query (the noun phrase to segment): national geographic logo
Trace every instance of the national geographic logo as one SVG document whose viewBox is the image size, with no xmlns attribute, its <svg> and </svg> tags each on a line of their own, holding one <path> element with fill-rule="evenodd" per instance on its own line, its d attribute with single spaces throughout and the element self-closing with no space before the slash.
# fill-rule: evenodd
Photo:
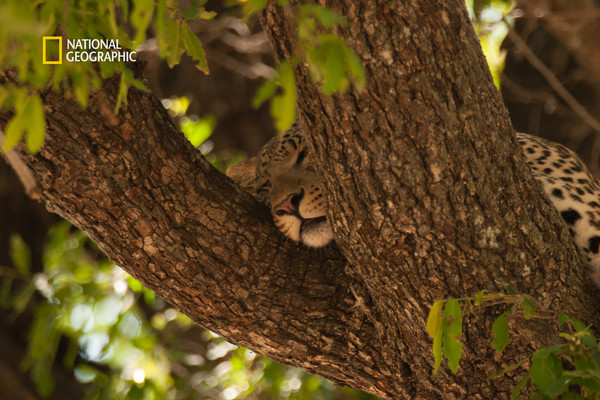
<svg viewBox="0 0 600 400">
<path fill-rule="evenodd" d="M 62 64 L 62 36 L 43 36 L 43 64 Z M 57 42 L 58 52 L 58 60 L 48 60 L 48 42 Z"/>
<path fill-rule="evenodd" d="M 128 62 L 133 62 L 137 61 L 137 53 L 121 48 L 117 39 L 66 39 L 66 49 L 65 58 L 67 62 L 113 62 L 117 61 Z M 62 64 L 63 60 L 63 41 L 61 36 L 43 36 L 43 64 Z M 48 51 L 51 45 L 53 51 Z"/>
</svg>

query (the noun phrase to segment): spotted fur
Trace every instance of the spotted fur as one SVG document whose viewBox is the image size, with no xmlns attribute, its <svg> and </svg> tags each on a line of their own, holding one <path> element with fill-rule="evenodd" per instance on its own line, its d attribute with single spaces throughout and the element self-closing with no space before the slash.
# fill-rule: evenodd
<svg viewBox="0 0 600 400">
<path fill-rule="evenodd" d="M 600 181 L 589 173 L 586 167 L 574 152 L 559 144 L 551 142 L 541 138 L 519 133 L 517 138 L 522 147 L 527 162 L 534 176 L 542 185 L 546 193 L 569 227 L 576 247 L 583 262 L 591 268 L 591 276 L 595 283 L 600 286 Z"/>
<path fill-rule="evenodd" d="M 270 207 L 276 225 L 287 237 L 311 247 L 324 247 L 333 240 L 333 233 L 326 219 L 325 203 L 312 162 L 310 153 L 303 135 L 298 126 L 294 125 L 289 131 L 267 143 L 256 158 L 230 167 L 227 174 Z M 577 249 L 584 263 L 590 266 L 592 279 L 600 286 L 600 181 L 591 175 L 575 153 L 563 146 L 531 135 L 519 133 L 517 137 L 533 175 L 542 185 L 546 193 L 569 227 Z"/>
</svg>

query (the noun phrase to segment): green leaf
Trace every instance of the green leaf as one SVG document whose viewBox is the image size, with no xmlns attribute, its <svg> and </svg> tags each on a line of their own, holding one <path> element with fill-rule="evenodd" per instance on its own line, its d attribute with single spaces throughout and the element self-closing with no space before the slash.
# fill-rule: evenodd
<svg viewBox="0 0 600 400">
<path fill-rule="evenodd" d="M 29 152 L 33 154 L 39 151 L 43 144 L 46 132 L 44 112 L 42 101 L 37 94 L 35 94 L 30 96 L 28 103 L 24 109 L 24 113 L 29 116 L 29 122 L 28 131 L 26 139 L 26 144 Z"/>
<path fill-rule="evenodd" d="M 3 150 L 8 151 L 20 141 L 27 130 L 27 145 L 30 152 L 35 153 L 40 149 L 45 137 L 45 122 L 43 106 L 41 100 L 37 94 L 30 95 L 23 99 L 25 93 L 18 93 L 15 107 L 15 115 L 10 121 L 6 128 L 6 137 Z"/>
<path fill-rule="evenodd" d="M 558 323 L 561 325 L 568 321 L 569 319 L 569 318 L 565 313 L 561 312 L 558 317 Z"/>
<path fill-rule="evenodd" d="M 547 349 L 543 349 L 533 354 L 530 372 L 532 381 L 541 393 L 545 394 L 555 380 L 562 378 L 563 367 L 560 361 L 553 352 L 547 351 Z"/>
<path fill-rule="evenodd" d="M 462 312 L 459 301 L 455 299 L 447 300 L 443 315 L 442 331 L 443 331 L 442 343 L 444 354 L 448 360 L 448 365 L 452 372 L 456 374 L 462 353 L 462 343 L 456 338 L 462 334 Z"/>
<path fill-rule="evenodd" d="M 494 334 L 493 345 L 494 349 L 499 352 L 502 352 L 506 346 L 510 342 L 509 335 L 508 325 L 508 321 L 504 314 L 501 314 L 495 321 L 492 326 L 492 333 Z"/>
<path fill-rule="evenodd" d="M 593 349 L 598 347 L 598 345 L 595 338 L 592 333 L 588 330 L 584 331 L 582 331 L 577 333 L 576 335 L 580 337 L 585 346 L 589 348 L 589 349 Z"/>
<path fill-rule="evenodd" d="M 12 302 L 10 300 L 11 289 L 13 281 L 13 279 L 8 277 L 4 277 L 4 278 L 0 280 L 0 308 L 6 308 L 10 307 Z"/>
<path fill-rule="evenodd" d="M 520 380 L 513 390 L 510 397 L 512 399 L 520 399 L 520 393 L 523 388 L 527 383 L 529 379 L 531 376 L 531 371 L 528 371 Z"/>
<path fill-rule="evenodd" d="M 594 378 L 577 378 L 572 380 L 571 379 L 570 384 L 581 386 L 581 387 L 586 388 L 593 393 L 600 393 L 600 382 L 598 382 L 598 378 L 592 379 Z"/>
<path fill-rule="evenodd" d="M 201 118 L 195 122 L 189 119 L 188 119 L 181 123 L 181 129 L 187 139 L 191 142 L 194 147 L 197 147 L 205 141 L 212 133 L 217 122 L 215 117 L 211 115 Z"/>
<path fill-rule="evenodd" d="M 585 400 L 585 397 L 582 396 L 576 393 L 570 392 L 566 393 L 561 397 L 561 400 Z"/>
<path fill-rule="evenodd" d="M 27 128 L 28 122 L 27 115 L 23 112 L 28 99 L 26 92 L 22 89 L 18 89 L 9 98 L 9 103 L 14 101 L 15 109 L 15 114 L 6 126 L 5 135 L 5 141 L 2 150 L 7 151 L 13 148 L 22 138 Z"/>
<path fill-rule="evenodd" d="M 266 6 L 267 0 L 248 0 L 248 3 L 253 7 L 260 10 Z"/>
<path fill-rule="evenodd" d="M 138 45 L 144 42 L 146 36 L 145 34 L 151 22 L 154 11 L 155 4 L 153 0 L 133 0 L 133 10 L 130 17 L 130 21 L 135 29 L 136 33 L 134 41 Z"/>
<path fill-rule="evenodd" d="M 366 85 L 366 79 L 364 69 L 362 64 L 360 60 L 354 51 L 345 45 L 344 47 L 345 53 L 345 59 L 347 63 L 347 67 L 350 73 L 353 78 L 353 83 L 358 90 L 363 90 Z"/>
<path fill-rule="evenodd" d="M 164 49 L 164 53 L 160 55 L 165 57 L 170 69 L 180 62 L 183 53 L 185 49 L 185 45 L 183 43 L 183 32 L 182 32 L 184 23 L 180 20 L 174 21 L 168 18 L 165 25 L 166 40 L 160 40 L 161 44 L 158 49 Z"/>
<path fill-rule="evenodd" d="M 579 332 L 584 331 L 588 329 L 586 325 L 580 321 L 574 318 L 570 318 L 570 320 L 572 323 L 576 331 Z"/>
<path fill-rule="evenodd" d="M 77 100 L 81 107 L 86 108 L 88 103 L 89 97 L 89 82 L 87 73 L 84 68 L 76 68 L 71 71 L 71 78 L 73 82 L 73 87 L 75 94 Z"/>
<path fill-rule="evenodd" d="M 576 366 L 577 369 L 569 371 L 563 371 L 563 377 L 575 378 L 594 379 L 600 379 L 600 371 L 596 370 L 593 365 L 589 366 L 590 365 L 578 363 Z M 596 386 L 599 390 L 600 390 L 600 386 Z M 598 385 L 598 383 L 595 384 Z"/>
<path fill-rule="evenodd" d="M 483 298 L 487 291 L 484 289 L 476 293 L 475 298 L 475 304 L 476 306 L 480 306 L 483 302 Z"/>
<path fill-rule="evenodd" d="M 128 276 L 127 279 L 127 281 L 129 288 L 135 292 L 140 292 L 143 290 L 143 286 L 141 282 L 130 276 Z"/>
<path fill-rule="evenodd" d="M 442 358 L 442 332 L 441 329 L 435 337 L 434 336 L 433 344 L 432 348 L 434 357 L 435 365 L 434 370 L 434 374 L 436 374 L 441 364 Z"/>
<path fill-rule="evenodd" d="M 591 350 L 591 359 L 595 366 L 597 370 L 600 370 L 600 350 L 599 352 L 597 348 Z"/>
<path fill-rule="evenodd" d="M 281 63 L 279 70 L 280 74 L 279 80 L 283 93 L 274 97 L 271 101 L 271 113 L 276 120 L 276 126 L 278 130 L 285 131 L 290 128 L 296 119 L 296 86 L 295 73 L 293 69 L 293 65 L 289 62 Z"/>
<path fill-rule="evenodd" d="M 120 108 L 122 103 L 126 105 L 127 105 L 127 98 L 128 88 L 127 79 L 124 73 L 123 75 L 122 73 L 120 81 L 119 90 L 115 106 L 115 114 Z"/>
<path fill-rule="evenodd" d="M 459 301 L 455 299 L 448 300 L 444 309 L 443 316 L 443 324 L 446 325 L 443 329 L 448 335 L 453 336 L 458 336 L 462 335 L 462 312 Z"/>
<path fill-rule="evenodd" d="M 204 51 L 200 42 L 195 34 L 191 30 L 188 24 L 185 24 L 183 31 L 183 41 L 187 54 L 191 57 L 197 62 L 196 67 L 205 73 L 209 72 L 207 63 Z"/>
<path fill-rule="evenodd" d="M 212 11 L 207 11 L 203 6 L 206 2 L 206 0 L 193 0 L 191 5 L 189 8 L 182 12 L 183 17 L 187 19 L 194 20 L 201 20 L 199 19 L 209 20 L 213 19 L 217 14 L 216 12 Z"/>
<path fill-rule="evenodd" d="M 448 365 L 452 372 L 456 373 L 458 368 L 462 353 L 462 343 L 457 339 L 448 335 L 444 335 L 443 340 L 443 348 L 445 356 L 448 358 Z"/>
<path fill-rule="evenodd" d="M 21 366 L 29 371 L 38 391 L 43 397 L 47 397 L 54 388 L 54 382 L 52 376 L 51 370 L 56 354 L 60 338 L 60 334 L 56 325 L 57 321 L 56 308 L 48 304 L 44 304 L 37 307 L 35 312 L 33 322 L 29 334 L 29 342 L 26 357 L 21 361 Z"/>
<path fill-rule="evenodd" d="M 263 83 L 258 90 L 256 94 L 252 100 L 252 106 L 257 109 L 266 101 L 274 96 L 276 92 L 277 88 L 277 82 L 274 78 Z"/>
<path fill-rule="evenodd" d="M 13 263 L 18 272 L 23 276 L 28 276 L 29 274 L 31 263 L 31 255 L 29 247 L 25 243 L 21 236 L 17 234 L 10 235 L 10 256 Z"/>
<path fill-rule="evenodd" d="M 430 336 L 434 338 L 440 334 L 442 326 L 442 308 L 444 301 L 442 300 L 437 300 L 433 305 L 429 313 L 426 325 L 427 331 Z"/>
<path fill-rule="evenodd" d="M 336 24 L 343 25 L 343 26 L 347 25 L 347 21 L 344 17 L 328 8 L 324 7 L 314 4 L 305 4 L 300 7 L 300 14 L 305 16 L 311 14 L 327 29 L 329 30 L 333 29 Z"/>
<path fill-rule="evenodd" d="M 568 388 L 569 383 L 569 379 L 561 378 L 563 379 L 558 379 L 553 381 L 546 389 L 544 393 L 546 395 L 550 397 L 551 398 L 556 398 L 565 392 Z"/>
<path fill-rule="evenodd" d="M 132 86 L 140 90 L 146 91 L 148 90 L 141 81 L 135 78 L 132 71 L 123 63 L 118 63 L 117 67 L 121 74 L 121 78 L 120 82 L 119 91 L 115 107 L 115 113 L 119 110 L 122 103 L 127 106 L 127 96 L 129 88 Z"/>
<path fill-rule="evenodd" d="M 326 94 L 330 95 L 338 91 L 344 91 L 348 86 L 348 81 L 346 78 L 346 68 L 343 45 L 336 37 L 336 39 L 327 44 L 328 51 L 328 55 L 322 67 L 324 71 L 325 78 L 322 90 Z"/>
</svg>

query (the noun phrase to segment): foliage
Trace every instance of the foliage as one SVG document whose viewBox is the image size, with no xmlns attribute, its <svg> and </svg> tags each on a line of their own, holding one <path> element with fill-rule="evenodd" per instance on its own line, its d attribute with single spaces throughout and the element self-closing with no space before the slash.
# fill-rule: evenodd
<svg viewBox="0 0 600 400">
<path fill-rule="evenodd" d="M 529 382 L 530 390 L 527 396 L 533 399 L 600 399 L 600 342 L 586 325 L 561 313 L 556 320 L 567 331 L 559 334 L 564 339 L 562 343 L 538 350 L 517 363 L 490 377 L 497 378 L 522 366 L 530 366 L 514 389 L 511 398 L 519 399 L 521 392 Z M 462 334 L 462 324 L 463 316 L 476 313 L 487 307 L 511 304 L 511 308 L 498 316 L 492 326 L 493 341 L 492 348 L 501 353 L 510 342 L 509 333 L 509 319 L 518 317 L 527 319 L 536 318 L 549 318 L 531 296 L 515 294 L 489 293 L 483 290 L 476 294 L 474 298 L 468 297 L 459 299 L 439 300 L 434 303 L 430 311 L 427 322 L 427 331 L 433 339 L 433 351 L 435 363 L 434 373 L 437 373 L 442 361 L 442 352 L 448 361 L 448 365 L 452 372 L 456 374 L 462 353 L 462 344 L 459 339 Z"/>
<path fill-rule="evenodd" d="M 600 399 L 600 342 L 586 325 L 576 319 L 568 317 L 564 314 L 560 314 L 557 321 L 569 331 L 559 334 L 566 342 L 538 350 L 528 358 L 530 365 L 529 371 L 524 375 L 512 394 L 511 398 L 520 398 L 520 391 L 527 383 L 531 383 L 530 399 Z M 502 371 L 499 375 L 506 373 Z"/>
<path fill-rule="evenodd" d="M 20 367 L 27 369 L 41 396 L 48 396 L 53 390 L 52 366 L 59 362 L 72 369 L 77 380 L 87 386 L 87 399 L 189 399 L 206 397 L 228 399 L 252 397 L 258 399 L 333 399 L 342 395 L 331 383 L 294 368 L 289 368 L 258 356 L 250 350 L 231 345 L 210 332 L 201 329 L 111 262 L 101 257 L 95 246 L 82 232 L 75 230 L 65 221 L 53 227 L 48 236 L 41 272 L 34 272 L 28 247 L 19 236 L 12 236 L 10 253 L 14 268 L 0 267 L 0 307 L 11 311 L 13 318 L 27 310 L 33 310 L 28 352 Z M 345 391 L 343 397 L 349 399 L 368 399 L 372 397 L 360 392 Z"/>
<path fill-rule="evenodd" d="M 506 23 L 506 16 L 511 12 L 515 5 L 515 0 L 466 0 L 467 5 L 473 26 L 478 36 L 495 84 L 500 89 L 500 76 L 504 67 L 505 52 L 501 48 L 502 43 L 508 32 L 509 27 Z"/>
<path fill-rule="evenodd" d="M 296 119 L 296 82 L 295 67 L 303 62 L 307 62 L 313 80 L 321 85 L 321 90 L 328 95 L 345 91 L 352 84 L 359 90 L 365 87 L 366 79 L 362 65 L 358 57 L 343 38 L 333 32 L 337 26 L 343 26 L 348 25 L 346 19 L 333 11 L 315 4 L 306 4 L 301 6 L 296 21 L 300 54 L 293 58 L 282 62 L 277 70 L 277 76 L 273 79 L 264 83 L 259 90 L 252 104 L 257 108 L 267 100 L 271 98 L 271 113 L 276 120 L 276 126 L 281 131 L 287 130 Z"/>
<path fill-rule="evenodd" d="M 175 97 L 168 99 L 164 99 L 162 102 L 164 107 L 168 110 L 170 115 L 178 121 L 181 131 L 194 147 L 198 147 L 208 139 L 212 133 L 216 124 L 216 118 L 212 115 L 206 115 L 202 117 L 195 115 L 188 116 L 186 114 L 191 101 L 188 97 L 185 96 L 181 97 Z M 203 156 L 207 153 L 203 151 Z"/>
<path fill-rule="evenodd" d="M 178 64 L 184 51 L 195 60 L 199 69 L 208 72 L 204 51 L 199 41 L 190 28 L 189 21 L 212 18 L 214 14 L 204 9 L 205 0 L 194 0 L 189 8 L 184 10 L 174 0 L 97 0 L 92 2 L 71 0 L 10 0 L 0 4 L 0 66 L 2 71 L 14 71 L 5 75 L 10 80 L 0 87 L 0 107 L 14 111 L 14 116 L 6 128 L 5 151 L 14 146 L 26 133 L 28 149 L 32 152 L 39 151 L 45 135 L 45 123 L 41 97 L 38 91 L 49 85 L 55 90 L 73 94 L 83 108 L 87 105 L 90 89 L 98 89 L 104 80 L 119 72 L 121 83 L 115 107 L 117 111 L 126 98 L 129 87 L 134 86 L 145 91 L 143 83 L 134 77 L 124 61 L 100 62 L 64 62 L 54 65 L 43 64 L 43 60 L 57 60 L 69 39 L 115 39 L 123 49 L 134 50 L 147 40 L 146 33 L 152 23 L 156 32 L 156 41 L 160 56 L 167 60 L 170 66 Z M 43 40 L 44 36 L 61 37 L 65 39 L 60 50 L 56 40 Z"/>
</svg>

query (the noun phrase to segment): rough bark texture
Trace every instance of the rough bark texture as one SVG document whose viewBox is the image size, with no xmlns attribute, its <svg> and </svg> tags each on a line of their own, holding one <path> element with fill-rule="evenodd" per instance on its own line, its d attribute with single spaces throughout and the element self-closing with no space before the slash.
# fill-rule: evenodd
<svg viewBox="0 0 600 400">
<path fill-rule="evenodd" d="M 515 376 L 489 382 L 486 376 L 522 358 L 524 353 L 557 340 L 553 323 L 541 319 L 514 325 L 515 340 L 498 362 L 490 345 L 490 314 L 468 321 L 464 336 L 465 353 L 457 376 L 443 371 L 432 377 L 431 343 L 425 332 L 425 318 L 434 299 L 470 295 L 479 289 L 498 290 L 509 284 L 538 298 L 545 306 L 595 323 L 588 282 L 578 265 L 570 238 L 528 172 L 511 137 L 511 128 L 461 1 L 442 2 L 346 0 L 323 4 L 347 16 L 350 25 L 341 33 L 351 41 L 365 65 L 368 81 L 367 90 L 325 98 L 303 70 L 299 70 L 300 111 L 313 143 L 319 171 L 328 190 L 328 201 L 340 248 L 313 251 L 285 241 L 270 222 L 268 211 L 207 163 L 178 133 L 158 100 L 150 94 L 131 90 L 128 109 L 113 117 L 110 112 L 118 89 L 118 80 L 109 80 L 92 98 L 87 111 L 81 111 L 72 99 L 44 92 L 49 134 L 41 152 L 33 156 L 20 153 L 38 181 L 47 207 L 80 227 L 119 265 L 199 323 L 232 341 L 265 355 L 386 398 L 506 398 L 516 382 Z M 294 54 L 293 14 L 270 3 L 263 17 L 278 57 Z M 0 114 L 0 128 L 4 128 L 8 115 Z"/>
</svg>

